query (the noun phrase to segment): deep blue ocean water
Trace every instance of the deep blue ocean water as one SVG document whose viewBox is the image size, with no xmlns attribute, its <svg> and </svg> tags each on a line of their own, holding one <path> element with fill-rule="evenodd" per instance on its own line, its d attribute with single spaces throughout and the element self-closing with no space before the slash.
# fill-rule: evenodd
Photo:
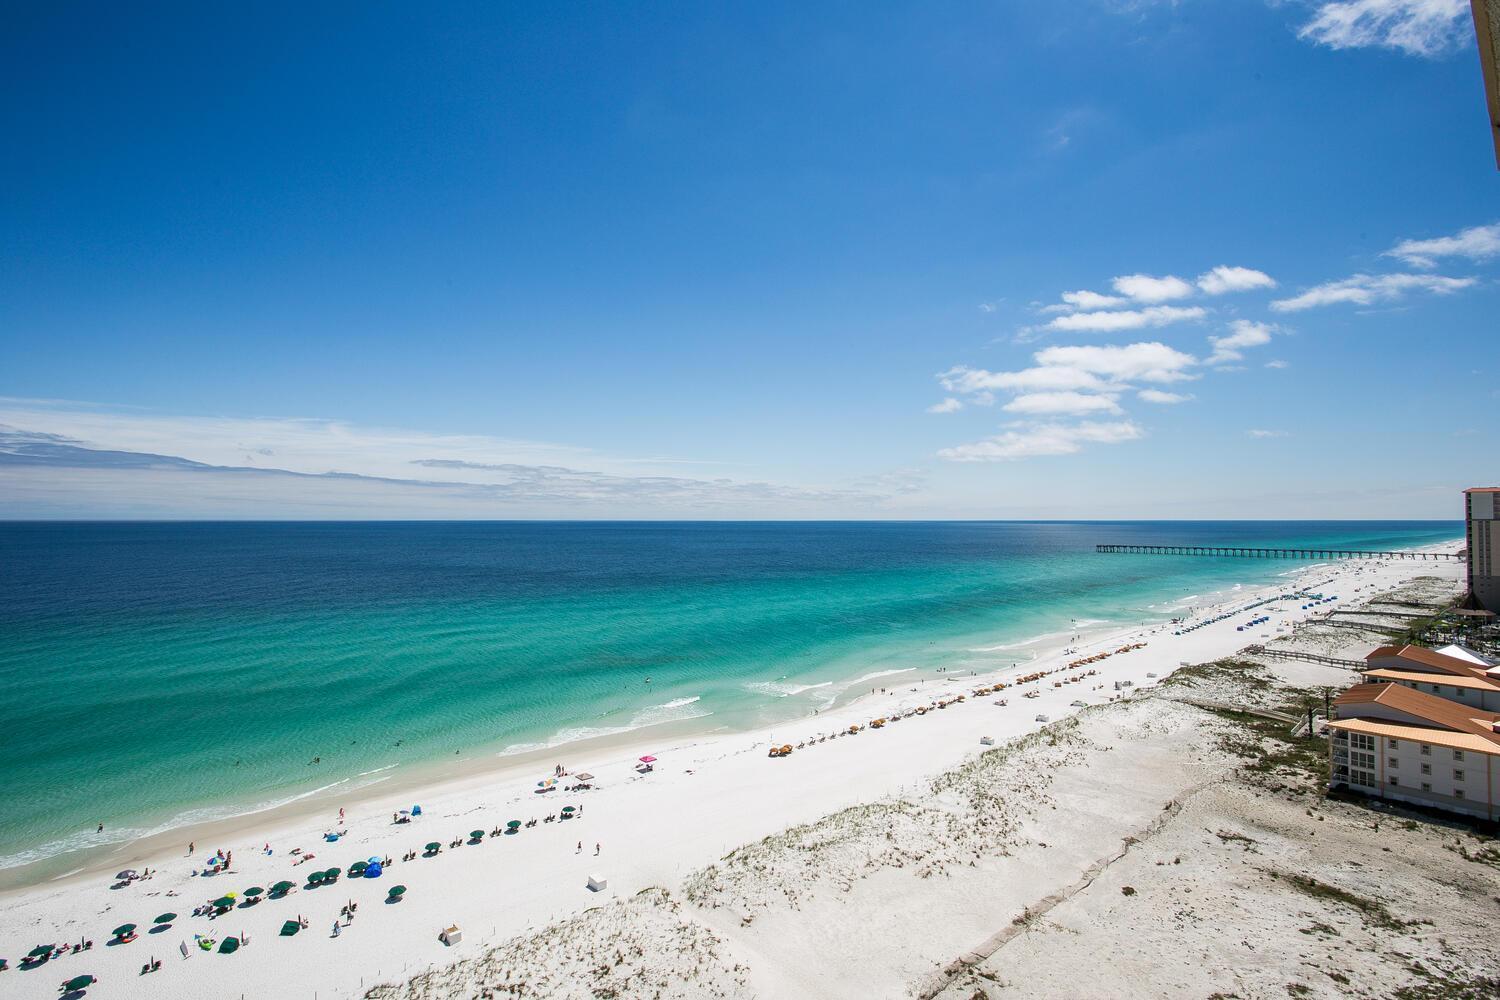
<svg viewBox="0 0 1500 1000">
<path fill-rule="evenodd" d="M 1096 542 L 1137 542 L 1397 548 L 1459 538 L 1458 522 L 1233 522 L 629 523 L 0 523 L 0 681 L 6 694 L 0 767 L 0 867 L 284 799 L 334 782 L 373 782 L 393 765 L 488 755 L 672 721 L 738 727 L 803 714 L 898 671 L 1003 666 L 1022 658 L 1027 638 L 1068 630 L 1071 621 L 1132 623 L 1165 616 L 1189 596 L 1264 582 L 1301 564 L 1273 561 L 1094 554 Z"/>
</svg>

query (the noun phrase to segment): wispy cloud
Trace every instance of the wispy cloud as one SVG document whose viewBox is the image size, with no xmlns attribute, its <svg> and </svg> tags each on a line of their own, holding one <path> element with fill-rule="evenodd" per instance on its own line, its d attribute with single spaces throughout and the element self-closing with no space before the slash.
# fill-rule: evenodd
<svg viewBox="0 0 1500 1000">
<path fill-rule="evenodd" d="M 1194 291 L 1194 286 L 1183 279 L 1170 275 L 1158 277 L 1142 274 L 1132 274 L 1113 278 L 1112 286 L 1118 293 L 1138 302 L 1157 303 L 1190 297 Z"/>
<path fill-rule="evenodd" d="M 1135 380 L 1160 383 L 1181 381 L 1191 378 L 1190 369 L 1198 362 L 1194 357 L 1159 342 L 1143 342 L 1126 345 L 1108 345 L 1060 346 L 1047 348 L 1035 354 L 1035 360 L 1043 366 L 1070 368 L 1110 380 L 1129 381 Z"/>
<path fill-rule="evenodd" d="M 1245 267 L 1220 265 L 1199 276 L 1196 280 L 1197 287 L 1206 294 L 1214 296 L 1276 287 L 1276 282 L 1271 276 L 1261 271 Z"/>
<path fill-rule="evenodd" d="M 963 402 L 955 397 L 948 397 L 933 405 L 928 407 L 926 412 L 934 414 L 945 414 L 955 412 L 963 408 Z"/>
<path fill-rule="evenodd" d="M 1283 431 L 1262 429 L 1252 429 L 1247 431 L 1247 435 L 1253 438 L 1260 439 L 1265 439 L 1286 437 L 1287 433 Z"/>
<path fill-rule="evenodd" d="M 1399 243 L 1384 255 L 1402 260 L 1411 266 L 1425 268 L 1435 267 L 1437 258 L 1446 257 L 1462 257 L 1475 262 L 1486 261 L 1500 256 L 1500 221 L 1491 225 L 1466 228 L 1455 235 L 1428 239 L 1408 239 Z"/>
<path fill-rule="evenodd" d="M 1161 405 L 1173 405 L 1189 401 L 1196 398 L 1190 394 L 1181 394 L 1148 388 L 1137 391 L 1137 397 L 1144 402 Z"/>
<path fill-rule="evenodd" d="M 82 409 L 0 400 L 0 516 L 285 516 L 328 517 L 663 516 L 695 512 L 716 516 L 877 509 L 892 496 L 872 489 L 637 473 L 631 464 L 577 448 L 486 437 L 378 429 L 331 421 L 178 417 L 108 409 Z"/>
<path fill-rule="evenodd" d="M 1310 19 L 1298 29 L 1298 38 L 1337 49 L 1372 47 L 1392 49 L 1416 56 L 1433 57 L 1454 49 L 1469 39 L 1469 0 L 1339 0 L 1319 4 Z"/>
<path fill-rule="evenodd" d="M 1473 286 L 1477 280 L 1470 277 L 1457 278 L 1434 275 L 1404 273 L 1380 275 L 1360 274 L 1315 286 L 1293 297 L 1272 301 L 1271 308 L 1276 311 L 1288 312 L 1338 304 L 1368 305 L 1399 300 L 1409 291 L 1426 291 L 1434 294 L 1445 295 Z"/>
<path fill-rule="evenodd" d="M 1209 365 L 1222 365 L 1243 360 L 1243 350 L 1269 343 L 1275 327 L 1269 324 L 1240 319 L 1230 323 L 1232 332 L 1229 336 L 1208 338 L 1214 349 L 1212 354 L 1204 362 Z"/>
<path fill-rule="evenodd" d="M 1289 367 L 1288 362 L 1279 359 L 1275 359 L 1265 363 L 1264 367 L 1271 369 L 1284 369 Z"/>
<path fill-rule="evenodd" d="M 1207 313 L 1202 307 L 1152 306 L 1142 309 L 1096 312 L 1083 312 L 1055 317 L 1046 324 L 1047 329 L 1066 332 L 1112 332 L 1162 326 L 1185 321 L 1202 319 Z"/>
<path fill-rule="evenodd" d="M 947 391 L 969 394 L 977 394 L 999 390 L 1014 391 L 1059 391 L 1107 388 L 1107 384 L 1097 376 L 1074 367 L 1060 366 L 1040 366 L 1013 372 L 994 372 L 962 366 L 958 366 L 938 375 L 940 382 Z"/>
<path fill-rule="evenodd" d="M 1079 415 L 1095 413 L 1120 413 L 1121 409 L 1113 396 L 1068 391 L 1064 392 L 1044 392 L 1019 395 L 1001 408 L 1007 412 L 1035 416 Z"/>
<path fill-rule="evenodd" d="M 1051 423 L 1014 427 L 985 440 L 944 449 L 939 452 L 939 457 L 956 462 L 983 462 L 1012 461 L 1031 457 L 1076 454 L 1087 444 L 1111 444 L 1134 440 L 1144 436 L 1140 428 L 1130 421 L 1106 422 L 1083 421 L 1071 424 Z"/>
</svg>

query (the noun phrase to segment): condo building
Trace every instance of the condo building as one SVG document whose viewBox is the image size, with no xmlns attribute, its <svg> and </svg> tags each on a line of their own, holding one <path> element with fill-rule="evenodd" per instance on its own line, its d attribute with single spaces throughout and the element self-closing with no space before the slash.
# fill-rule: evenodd
<svg viewBox="0 0 1500 1000">
<path fill-rule="evenodd" d="M 1470 488 L 1465 491 L 1468 603 L 1477 609 L 1500 613 L 1500 516 L 1500 487 Z"/>
<path fill-rule="evenodd" d="M 1367 683 L 1391 683 L 1485 711 L 1500 712 L 1500 668 L 1460 647 L 1451 647 L 1452 653 L 1408 645 L 1402 647 L 1386 646 L 1376 649 L 1365 657 L 1367 669 L 1361 672 Z"/>
<path fill-rule="evenodd" d="M 1492 820 L 1500 816 L 1500 713 L 1484 711 L 1391 681 L 1356 685 L 1334 700 L 1329 729 L 1330 757 L 1330 786 L 1385 799 L 1437 808 Z"/>
</svg>

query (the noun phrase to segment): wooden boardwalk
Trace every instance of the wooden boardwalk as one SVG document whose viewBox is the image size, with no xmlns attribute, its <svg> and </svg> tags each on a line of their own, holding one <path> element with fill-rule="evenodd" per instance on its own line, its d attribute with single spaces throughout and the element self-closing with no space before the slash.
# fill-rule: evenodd
<svg viewBox="0 0 1500 1000">
<path fill-rule="evenodd" d="M 1301 548 L 1274 548 L 1227 546 L 1113 544 L 1097 544 L 1095 552 L 1134 554 L 1321 560 L 1372 559 L 1429 561 L 1459 561 L 1459 556 L 1455 553 Z"/>
</svg>

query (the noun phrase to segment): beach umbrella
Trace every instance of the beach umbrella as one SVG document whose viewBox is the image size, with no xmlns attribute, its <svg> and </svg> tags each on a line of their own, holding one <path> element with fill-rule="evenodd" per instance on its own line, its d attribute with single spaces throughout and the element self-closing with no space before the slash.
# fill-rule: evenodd
<svg viewBox="0 0 1500 1000">
<path fill-rule="evenodd" d="M 436 853 L 441 849 L 441 845 L 437 842 L 429 842 L 426 846 L 426 851 L 430 853 Z"/>
<path fill-rule="evenodd" d="M 235 899 L 231 896 L 227 895 L 214 901 L 213 906 L 219 909 L 225 909 L 232 908 L 235 904 Z"/>
<path fill-rule="evenodd" d="M 512 820 L 507 822 L 507 828 L 512 831 L 519 829 L 522 826 L 522 822 L 518 820 Z"/>
<path fill-rule="evenodd" d="M 384 863 L 380 857 L 373 856 L 365 860 L 370 865 L 376 865 Z"/>
<path fill-rule="evenodd" d="M 394 885 L 388 891 L 388 896 L 393 899 L 398 899 L 404 895 L 406 888 L 404 885 Z"/>
<path fill-rule="evenodd" d="M 115 928 L 112 933 L 117 938 L 121 938 L 134 932 L 137 925 L 132 923 L 127 923 Z"/>
<path fill-rule="evenodd" d="M 40 945 L 34 948 L 28 953 L 28 957 L 33 958 L 50 955 L 55 949 L 55 945 L 49 944 L 47 945 Z"/>
<path fill-rule="evenodd" d="M 571 805 L 562 808 L 561 812 L 566 813 L 572 813 L 576 811 L 575 807 Z"/>
<path fill-rule="evenodd" d="M 126 869 L 117 874 L 116 878 L 124 880 L 133 879 L 138 876 L 136 870 L 132 869 Z"/>
<path fill-rule="evenodd" d="M 578 780 L 587 782 L 593 780 L 594 776 L 590 773 L 586 772 L 580 772 L 573 776 Z"/>
<path fill-rule="evenodd" d="M 294 888 L 294 883 L 284 880 L 277 883 L 270 888 L 273 895 L 282 895 Z"/>
<path fill-rule="evenodd" d="M 366 878 L 379 878 L 383 872 L 383 867 L 378 864 L 370 865 L 365 869 L 364 874 Z"/>
<path fill-rule="evenodd" d="M 473 830 L 470 834 L 471 840 L 476 841 L 482 840 L 484 834 L 484 830 Z"/>
<path fill-rule="evenodd" d="M 177 919 L 177 914 L 171 912 L 167 912 L 157 916 L 154 920 L 154 924 L 164 924 L 169 923 Z"/>
<path fill-rule="evenodd" d="M 361 861 L 353 864 L 348 868 L 348 874 L 352 877 L 358 877 L 369 865 L 365 862 Z"/>
<path fill-rule="evenodd" d="M 248 897 L 256 897 L 264 893 L 264 887 L 254 886 L 244 890 L 244 895 Z"/>
<path fill-rule="evenodd" d="M 219 950 L 221 954 L 231 954 L 235 952 L 241 944 L 237 937 L 232 936 L 226 938 L 220 945 Z"/>
<path fill-rule="evenodd" d="M 538 787 L 544 788 L 553 787 L 556 783 L 556 778 L 547 778 L 538 782 Z"/>
<path fill-rule="evenodd" d="M 639 758 L 640 762 L 645 763 L 653 763 L 658 759 L 653 756 L 647 755 Z"/>
<path fill-rule="evenodd" d="M 301 927 L 300 923 L 294 920 L 288 920 L 283 923 L 280 933 L 283 936 L 292 936 L 296 934 L 300 931 Z"/>
<path fill-rule="evenodd" d="M 94 976 L 87 974 L 72 978 L 64 984 L 64 990 L 70 992 L 84 989 L 92 984 L 96 981 Z"/>
<path fill-rule="evenodd" d="M 324 873 L 321 871 L 314 871 L 308 874 L 307 878 L 309 885 L 319 885 L 323 880 Z"/>
</svg>

